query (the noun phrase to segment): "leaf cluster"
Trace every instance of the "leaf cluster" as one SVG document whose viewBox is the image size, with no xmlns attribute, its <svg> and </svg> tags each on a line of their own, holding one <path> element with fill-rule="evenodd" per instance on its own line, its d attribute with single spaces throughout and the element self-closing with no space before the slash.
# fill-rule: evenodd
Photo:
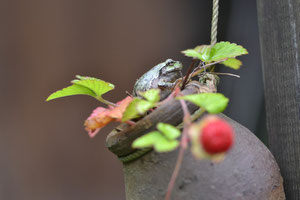
<svg viewBox="0 0 300 200">
<path fill-rule="evenodd" d="M 234 43 L 226 42 L 218 42 L 220 43 L 216 43 L 214 46 L 206 45 L 202 45 L 198 46 L 193 49 L 189 49 L 182 51 L 182 53 L 189 57 L 193 57 L 194 59 L 198 59 L 206 63 L 216 62 L 218 61 L 222 61 L 221 64 L 225 64 L 224 65 L 233 69 L 239 69 L 242 64 L 243 63 L 239 60 L 235 58 L 235 57 L 243 55 L 248 54 L 247 50 L 241 46 Z"/>
<path fill-rule="evenodd" d="M 141 96 L 145 98 L 143 99 L 136 97 L 132 100 L 123 114 L 122 122 L 123 120 L 123 122 L 136 118 L 143 116 L 147 111 L 157 106 L 158 101 L 159 103 L 160 97 L 159 95 L 160 91 L 159 89 L 151 89 L 147 91 L 140 93 L 140 97 Z"/>
<path fill-rule="evenodd" d="M 166 152 L 171 151 L 178 147 L 179 143 L 177 139 L 180 135 L 180 131 L 173 126 L 169 124 L 159 123 L 157 126 L 157 131 L 153 131 L 142 136 L 138 138 L 133 142 L 132 147 L 135 148 L 143 148 L 152 147 L 158 152 Z M 189 101 L 195 104 L 201 108 L 201 109 L 205 110 L 209 113 L 214 114 L 219 113 L 224 111 L 227 106 L 229 100 L 223 94 L 217 93 L 201 93 L 199 94 L 195 94 L 178 97 L 176 99 L 180 100 L 181 99 Z"/>
</svg>

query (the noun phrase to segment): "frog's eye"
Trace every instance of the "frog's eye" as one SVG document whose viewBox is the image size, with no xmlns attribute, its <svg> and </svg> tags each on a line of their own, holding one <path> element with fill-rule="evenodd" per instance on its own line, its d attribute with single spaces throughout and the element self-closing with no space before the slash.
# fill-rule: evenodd
<svg viewBox="0 0 300 200">
<path fill-rule="evenodd" d="M 166 65 L 167 66 L 171 66 L 176 62 L 172 60 L 171 60 L 167 62 Z"/>
</svg>

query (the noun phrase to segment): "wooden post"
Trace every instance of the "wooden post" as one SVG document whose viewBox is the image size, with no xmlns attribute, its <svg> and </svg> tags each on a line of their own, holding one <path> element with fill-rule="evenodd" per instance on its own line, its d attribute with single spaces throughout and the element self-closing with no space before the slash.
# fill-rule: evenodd
<svg viewBox="0 0 300 200">
<path fill-rule="evenodd" d="M 264 76 L 264 81 L 266 105 L 267 125 L 270 148 L 278 163 L 284 179 L 284 186 L 287 199 L 300 199 L 300 53 L 300 0 L 257 0 L 258 12 L 258 18 L 261 48 Z"/>
</svg>

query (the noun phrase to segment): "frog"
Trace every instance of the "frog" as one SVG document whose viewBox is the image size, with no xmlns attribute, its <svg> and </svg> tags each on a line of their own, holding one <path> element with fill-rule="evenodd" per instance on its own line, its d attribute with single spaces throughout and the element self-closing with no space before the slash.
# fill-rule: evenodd
<svg viewBox="0 0 300 200">
<path fill-rule="evenodd" d="M 176 79 L 182 78 L 182 73 L 181 71 L 183 67 L 182 63 L 178 61 L 175 61 L 171 59 L 167 59 L 166 61 L 159 64 L 155 66 L 140 77 L 136 82 L 134 86 L 132 94 L 135 96 L 140 97 L 139 93 L 144 92 L 150 89 L 159 89 L 161 90 L 160 95 L 160 99 L 162 100 L 166 98 L 172 91 L 176 83 Z"/>
</svg>

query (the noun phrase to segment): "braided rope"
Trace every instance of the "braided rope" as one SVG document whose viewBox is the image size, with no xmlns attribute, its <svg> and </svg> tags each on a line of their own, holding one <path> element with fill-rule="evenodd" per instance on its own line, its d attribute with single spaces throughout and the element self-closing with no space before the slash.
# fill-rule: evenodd
<svg viewBox="0 0 300 200">
<path fill-rule="evenodd" d="M 216 44 L 217 40 L 217 29 L 218 23 L 219 7 L 219 0 L 213 0 L 213 7 L 212 18 L 211 35 L 211 44 L 212 46 Z"/>
<path fill-rule="evenodd" d="M 139 149 L 132 153 L 126 156 L 118 157 L 119 160 L 123 163 L 127 163 L 135 160 L 139 158 L 149 152 L 152 151 L 152 148 L 145 148 L 143 149 Z"/>
</svg>

